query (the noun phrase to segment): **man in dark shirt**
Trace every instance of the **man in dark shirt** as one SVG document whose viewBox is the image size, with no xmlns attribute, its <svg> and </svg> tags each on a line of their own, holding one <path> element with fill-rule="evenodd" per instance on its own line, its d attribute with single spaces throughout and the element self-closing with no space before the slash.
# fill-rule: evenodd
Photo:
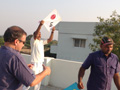
<svg viewBox="0 0 120 90">
<path fill-rule="evenodd" d="M 24 59 L 21 55 L 20 52 L 25 43 L 26 39 L 26 35 L 27 35 L 25 31 L 21 28 L 17 26 L 14 26 L 10 27 L 5 31 L 4 36 L 4 42 L 5 40 L 4 47 L 3 45 L 0 49 L 0 90 L 22 90 L 22 84 L 24 84 L 26 86 L 34 86 L 42 81 L 42 80 L 45 76 L 50 74 L 51 71 L 49 67 L 44 66 L 44 68 L 43 72 L 40 73 L 36 75 L 35 76 L 33 72 L 30 68 L 33 66 L 30 64 L 29 63 L 28 67 Z"/>
<path fill-rule="evenodd" d="M 113 78 L 118 90 L 120 90 L 120 76 L 119 78 L 120 67 L 118 57 L 114 54 L 110 52 L 113 50 L 113 45 L 114 43 L 112 39 L 107 37 L 104 37 L 101 41 L 101 46 L 100 44 L 101 50 L 99 51 L 97 51 L 90 54 L 89 55 L 85 61 L 82 65 L 79 71 L 78 78 L 78 85 L 79 89 L 84 89 L 84 86 L 82 80 L 86 69 L 88 69 L 91 65 L 91 70 L 88 82 L 87 83 L 87 90 L 111 90 L 111 84 L 112 78 Z"/>
</svg>

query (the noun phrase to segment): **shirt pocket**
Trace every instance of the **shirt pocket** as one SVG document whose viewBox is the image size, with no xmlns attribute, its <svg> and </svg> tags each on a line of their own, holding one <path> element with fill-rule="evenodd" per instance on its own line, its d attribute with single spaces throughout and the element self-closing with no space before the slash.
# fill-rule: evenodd
<svg viewBox="0 0 120 90">
<path fill-rule="evenodd" d="M 112 65 L 111 67 L 110 65 L 110 74 L 114 74 L 115 72 L 116 66 Z"/>
<path fill-rule="evenodd" d="M 101 74 L 105 73 L 104 72 L 104 67 L 99 65 L 96 65 L 95 68 L 96 73 Z"/>
</svg>

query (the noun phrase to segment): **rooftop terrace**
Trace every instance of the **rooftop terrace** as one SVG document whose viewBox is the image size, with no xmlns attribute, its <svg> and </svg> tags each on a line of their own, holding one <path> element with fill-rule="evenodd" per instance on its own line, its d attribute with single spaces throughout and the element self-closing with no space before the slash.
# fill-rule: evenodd
<svg viewBox="0 0 120 90">
<path fill-rule="evenodd" d="M 68 60 L 56 59 L 48 57 L 45 57 L 45 61 L 44 63 L 45 65 L 50 67 L 51 69 L 51 74 L 50 76 L 46 76 L 42 81 L 42 83 L 41 90 L 62 90 L 64 89 L 75 82 L 77 82 L 77 78 L 79 69 L 82 64 L 82 62 L 70 61 Z M 85 75 L 83 79 L 83 83 L 85 87 L 86 88 L 82 90 L 87 90 L 86 85 L 88 78 L 90 70 L 88 69 L 85 74 Z M 27 63 L 30 63 L 30 55 L 22 54 L 22 55 L 25 59 Z M 111 90 L 117 90 L 117 89 L 113 82 L 112 81 L 112 86 Z M 32 90 L 34 89 L 29 89 Z"/>
</svg>

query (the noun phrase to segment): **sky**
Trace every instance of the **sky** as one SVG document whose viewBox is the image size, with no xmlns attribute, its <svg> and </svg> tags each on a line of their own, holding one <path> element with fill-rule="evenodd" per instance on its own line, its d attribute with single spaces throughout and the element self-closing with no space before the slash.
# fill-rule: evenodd
<svg viewBox="0 0 120 90">
<path fill-rule="evenodd" d="M 116 10 L 117 13 L 120 14 L 120 0 L 0 0 L 0 35 L 3 35 L 6 29 L 9 27 L 14 25 L 19 26 L 24 29 L 27 33 L 29 35 L 33 33 L 37 28 L 39 24 L 39 21 L 44 19 L 49 13 L 55 9 L 58 11 L 62 19 L 62 21 L 71 22 L 99 22 L 98 18 L 96 17 L 109 18 L 112 13 L 112 12 Z M 42 34 L 42 38 L 49 38 L 50 32 L 48 32 L 46 28 L 43 26 L 41 30 Z M 57 39 L 58 37 L 58 31 L 55 31 L 54 39 Z"/>
</svg>

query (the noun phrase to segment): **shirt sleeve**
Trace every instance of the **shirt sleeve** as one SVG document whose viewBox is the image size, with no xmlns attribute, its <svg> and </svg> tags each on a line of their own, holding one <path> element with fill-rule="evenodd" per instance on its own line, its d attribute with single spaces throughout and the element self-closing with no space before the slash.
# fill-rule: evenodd
<svg viewBox="0 0 120 90">
<path fill-rule="evenodd" d="M 93 55 L 91 54 L 89 54 L 89 55 L 85 61 L 82 65 L 83 68 L 87 69 L 91 66 L 92 62 L 93 58 L 92 60 Z"/>
<path fill-rule="evenodd" d="M 17 79 L 23 84 L 26 86 L 28 86 L 32 83 L 35 78 L 34 72 L 29 68 L 22 57 L 21 56 L 21 61 L 18 57 L 14 57 L 12 61 L 11 62 L 12 66 L 13 66 L 11 70 L 12 70 L 15 77 Z"/>
<path fill-rule="evenodd" d="M 120 72 L 120 65 L 118 57 L 117 60 L 117 66 L 115 72 L 116 73 Z"/>
</svg>

